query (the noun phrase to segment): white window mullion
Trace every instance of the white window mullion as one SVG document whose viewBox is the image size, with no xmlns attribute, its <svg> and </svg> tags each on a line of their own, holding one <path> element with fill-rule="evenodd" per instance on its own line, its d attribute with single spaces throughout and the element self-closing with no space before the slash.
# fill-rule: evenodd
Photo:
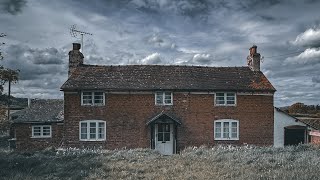
<svg viewBox="0 0 320 180">
<path fill-rule="evenodd" d="M 94 123 L 96 124 L 96 129 L 95 134 L 96 132 L 95 139 L 96 140 L 98 140 L 98 134 L 99 130 L 98 126 L 98 122 Z"/>
<path fill-rule="evenodd" d="M 86 122 L 87 127 L 87 131 L 86 133 L 87 139 L 86 137 L 87 140 L 90 139 L 90 123 L 88 122 Z"/>
<path fill-rule="evenodd" d="M 229 139 L 232 139 L 232 122 L 230 122 L 229 125 Z"/>
<path fill-rule="evenodd" d="M 222 121 L 221 123 L 221 134 L 220 138 L 223 138 L 224 131 L 224 127 L 223 129 L 224 126 L 224 123 Z"/>
<path fill-rule="evenodd" d="M 162 99 L 164 105 L 165 103 L 165 92 L 162 93 L 163 101 Z"/>
<path fill-rule="evenodd" d="M 95 103 L 95 99 L 94 92 L 91 92 L 92 104 L 93 106 Z"/>
</svg>

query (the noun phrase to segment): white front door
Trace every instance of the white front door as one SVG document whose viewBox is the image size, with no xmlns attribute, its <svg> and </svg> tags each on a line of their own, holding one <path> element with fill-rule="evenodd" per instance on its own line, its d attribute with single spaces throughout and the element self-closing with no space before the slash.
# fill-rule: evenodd
<svg viewBox="0 0 320 180">
<path fill-rule="evenodd" d="M 173 153 L 173 143 L 174 145 L 173 136 L 173 124 L 166 123 L 162 123 L 160 124 L 155 124 L 155 149 L 159 151 L 161 154 L 166 155 L 172 155 Z"/>
</svg>

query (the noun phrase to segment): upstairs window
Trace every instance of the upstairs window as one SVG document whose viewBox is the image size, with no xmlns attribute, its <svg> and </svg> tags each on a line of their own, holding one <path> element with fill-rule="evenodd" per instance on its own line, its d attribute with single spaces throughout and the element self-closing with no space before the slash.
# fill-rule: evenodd
<svg viewBox="0 0 320 180">
<path fill-rule="evenodd" d="M 85 91 L 81 93 L 81 95 L 82 105 L 86 105 L 97 106 L 105 105 L 105 96 L 104 92 L 94 91 L 93 92 L 89 91 Z"/>
<path fill-rule="evenodd" d="M 224 119 L 222 120 L 216 120 L 214 123 L 214 139 L 217 140 L 239 140 L 239 121 L 237 120 L 228 119 Z"/>
<path fill-rule="evenodd" d="M 173 96 L 172 92 L 156 92 L 155 95 L 155 104 L 158 105 L 172 105 L 173 103 Z"/>
<path fill-rule="evenodd" d="M 82 141 L 104 141 L 106 138 L 106 122 L 101 120 L 87 120 L 83 121 L 80 121 L 79 134 L 80 137 L 78 138 Z"/>
<path fill-rule="evenodd" d="M 35 138 L 50 138 L 51 136 L 51 126 L 49 125 L 35 125 L 37 126 L 32 126 L 32 137 Z"/>
<path fill-rule="evenodd" d="M 215 105 L 218 106 L 235 106 L 236 104 L 236 93 L 230 92 L 217 92 L 219 93 L 215 93 Z"/>
</svg>

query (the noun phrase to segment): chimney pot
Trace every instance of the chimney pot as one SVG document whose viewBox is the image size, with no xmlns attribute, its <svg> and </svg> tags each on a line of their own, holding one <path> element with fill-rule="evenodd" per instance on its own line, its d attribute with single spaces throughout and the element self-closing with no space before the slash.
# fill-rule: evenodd
<svg viewBox="0 0 320 180">
<path fill-rule="evenodd" d="M 250 51 L 250 55 L 253 55 L 257 53 L 257 47 L 258 46 L 254 45 L 249 49 Z"/>
<path fill-rule="evenodd" d="M 73 43 L 73 50 L 80 50 L 81 48 L 81 44 L 79 43 Z"/>
</svg>

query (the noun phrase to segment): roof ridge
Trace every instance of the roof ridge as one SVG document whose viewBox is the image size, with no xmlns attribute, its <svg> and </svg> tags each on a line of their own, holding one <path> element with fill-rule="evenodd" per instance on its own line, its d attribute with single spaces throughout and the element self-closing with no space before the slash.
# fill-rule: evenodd
<svg viewBox="0 0 320 180">
<path fill-rule="evenodd" d="M 251 69 L 247 66 L 211 66 L 193 65 L 170 65 L 148 64 L 145 65 L 141 64 L 137 64 L 119 65 L 99 65 L 87 64 L 83 64 L 79 67 L 134 67 L 132 66 L 140 67 L 144 67 L 142 66 L 149 67 L 153 66 L 156 67 L 192 67 L 209 68 L 246 68 Z"/>
</svg>

